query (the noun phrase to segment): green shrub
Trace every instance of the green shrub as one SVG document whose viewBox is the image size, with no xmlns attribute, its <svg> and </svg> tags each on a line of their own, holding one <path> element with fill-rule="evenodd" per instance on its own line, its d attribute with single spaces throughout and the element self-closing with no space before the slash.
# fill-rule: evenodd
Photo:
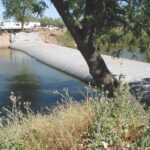
<svg viewBox="0 0 150 150">
<path fill-rule="evenodd" d="M 146 51 L 146 54 L 145 52 L 147 62 L 150 62 L 150 51 Z"/>
<path fill-rule="evenodd" d="M 83 138 L 85 142 L 84 145 L 85 149 L 138 149 L 143 150 L 149 147 L 150 145 L 150 113 L 145 111 L 141 105 L 126 91 L 122 92 L 118 92 L 113 100 L 100 100 L 96 102 L 95 103 L 96 117 L 94 121 L 93 125 L 88 131 L 83 134 Z"/>
</svg>

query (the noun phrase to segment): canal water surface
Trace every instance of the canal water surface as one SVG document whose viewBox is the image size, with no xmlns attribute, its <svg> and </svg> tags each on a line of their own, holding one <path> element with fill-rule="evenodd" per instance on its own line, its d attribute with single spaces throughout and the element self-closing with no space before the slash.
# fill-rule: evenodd
<svg viewBox="0 0 150 150">
<path fill-rule="evenodd" d="M 23 101 L 29 101 L 31 102 L 31 106 L 33 110 L 39 110 L 42 108 L 47 107 L 51 107 L 55 106 L 57 102 L 61 102 L 61 96 L 57 94 L 53 94 L 55 93 L 53 92 L 57 90 L 62 93 L 64 88 L 69 90 L 69 94 L 77 100 L 85 99 L 84 98 L 84 96 L 82 92 L 86 90 L 85 89 L 86 85 L 82 82 L 81 81 L 61 72 L 54 69 L 39 62 L 27 55 L 21 52 L 13 50 L 7 49 L 0 49 L 0 109 L 4 106 L 6 107 L 11 106 L 11 102 L 9 98 L 11 91 L 13 91 L 14 92 L 16 96 L 22 96 Z"/>
</svg>

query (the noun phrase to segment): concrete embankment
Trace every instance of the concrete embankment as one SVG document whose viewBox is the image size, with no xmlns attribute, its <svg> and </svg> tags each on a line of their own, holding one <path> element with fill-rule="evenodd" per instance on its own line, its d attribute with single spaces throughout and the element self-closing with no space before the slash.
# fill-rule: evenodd
<svg viewBox="0 0 150 150">
<path fill-rule="evenodd" d="M 89 75 L 89 70 L 85 61 L 77 50 L 77 53 L 75 50 L 66 48 L 67 47 L 62 47 L 55 45 L 51 45 L 40 42 L 20 42 L 18 43 L 13 43 L 11 44 L 11 48 L 18 50 L 20 50 L 25 53 L 38 60 L 41 62 L 46 64 L 54 68 L 69 74 L 82 80 L 85 81 L 89 82 L 93 80 L 90 74 Z"/>
<path fill-rule="evenodd" d="M 87 65 L 85 61 L 79 51 L 69 48 L 58 46 L 59 45 L 48 44 L 41 42 L 37 34 L 35 33 L 24 33 L 23 32 L 13 35 L 11 35 L 11 40 L 12 42 L 10 46 L 13 49 L 19 50 L 29 55 L 45 64 L 49 65 L 54 68 L 69 74 L 78 78 L 84 81 L 86 81 L 88 82 L 93 80 L 90 74 L 89 75 L 89 70 Z"/>
<path fill-rule="evenodd" d="M 47 44 L 40 41 L 36 33 L 18 33 L 20 34 L 13 35 L 11 36 L 11 40 L 12 42 L 10 46 L 11 48 L 16 49 L 28 54 L 29 55 L 42 62 L 62 71 L 81 79 L 85 81 L 93 81 L 92 76 L 90 75 L 88 67 L 84 59 L 78 50 L 73 49 L 55 45 L 51 44 Z M 148 92 L 148 96 L 150 96 L 150 64 L 141 62 L 124 59 L 120 58 L 120 59 L 109 56 L 103 55 L 103 57 L 111 72 L 118 77 L 121 73 L 124 77 L 123 81 L 127 83 L 138 83 L 142 81 L 142 82 L 146 83 L 144 87 Z"/>
<path fill-rule="evenodd" d="M 0 35 L 0 48 L 8 48 L 10 45 L 10 34 L 8 33 L 3 33 L 1 34 Z"/>
</svg>

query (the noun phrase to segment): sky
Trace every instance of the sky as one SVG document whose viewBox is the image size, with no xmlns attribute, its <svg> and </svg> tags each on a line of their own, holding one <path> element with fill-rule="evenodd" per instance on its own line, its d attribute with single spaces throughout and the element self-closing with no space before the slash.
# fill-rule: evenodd
<svg viewBox="0 0 150 150">
<path fill-rule="evenodd" d="M 50 3 L 50 0 L 46 0 L 46 2 L 49 7 L 48 10 L 47 8 L 44 14 L 44 16 L 53 17 L 51 18 L 56 18 L 60 17 L 57 11 L 53 5 L 54 4 Z M 0 22 L 3 21 L 3 13 L 4 9 L 0 0 Z"/>
</svg>

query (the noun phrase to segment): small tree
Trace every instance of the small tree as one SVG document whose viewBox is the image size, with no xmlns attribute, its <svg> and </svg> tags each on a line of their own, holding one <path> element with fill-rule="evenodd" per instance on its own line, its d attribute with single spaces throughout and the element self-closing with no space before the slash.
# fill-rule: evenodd
<svg viewBox="0 0 150 150">
<path fill-rule="evenodd" d="M 4 17 L 7 18 L 13 17 L 18 21 L 20 21 L 22 26 L 22 31 L 24 28 L 24 22 L 27 21 L 28 15 L 29 17 L 32 13 L 34 14 L 41 15 L 44 11 L 47 6 L 45 2 L 41 0 L 40 1 L 38 0 L 1 0 L 3 5 L 5 9 L 4 13 Z"/>
<path fill-rule="evenodd" d="M 59 13 L 66 26 L 74 38 L 78 48 L 85 59 L 89 67 L 89 70 L 95 81 L 98 86 L 104 85 L 104 89 L 109 90 L 109 96 L 113 96 L 114 87 L 116 87 L 119 85 L 113 74 L 109 70 L 106 65 L 100 53 L 97 49 L 96 44 L 96 37 L 102 37 L 106 35 L 112 34 L 112 35 L 113 41 L 120 41 L 124 39 L 123 36 L 129 31 L 133 33 L 134 29 L 129 27 L 129 25 L 132 21 L 133 14 L 136 13 L 137 15 L 137 6 L 140 6 L 140 16 L 144 12 L 141 7 L 143 2 L 146 1 L 150 4 L 149 0 L 50 0 L 54 5 Z M 118 28 L 122 30 L 122 34 L 118 36 L 114 29 L 114 28 Z M 142 5 L 148 7 L 146 10 L 150 8 L 146 3 Z M 149 20 L 145 19 L 146 25 Z M 110 38 L 107 40 L 111 41 Z M 134 26 L 135 28 L 135 23 Z"/>
</svg>

